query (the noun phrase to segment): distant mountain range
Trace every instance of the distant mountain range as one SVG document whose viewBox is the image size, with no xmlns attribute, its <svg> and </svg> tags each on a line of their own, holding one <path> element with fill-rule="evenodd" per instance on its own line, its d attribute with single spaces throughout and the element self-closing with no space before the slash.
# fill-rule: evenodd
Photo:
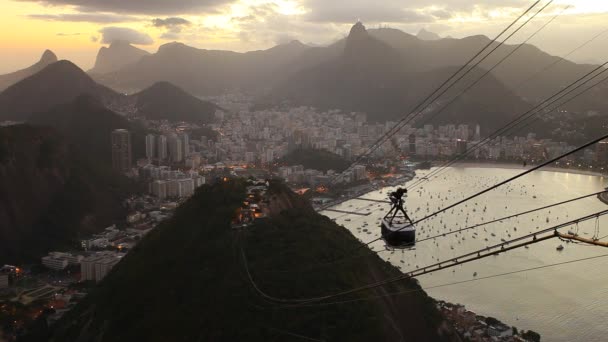
<svg viewBox="0 0 608 342">
<path fill-rule="evenodd" d="M 0 120 L 26 121 L 33 114 L 49 111 L 56 106 L 70 103 L 82 95 L 87 95 L 95 99 L 104 106 L 109 108 L 159 120 L 163 119 L 173 121 L 189 120 L 193 122 L 204 123 L 210 122 L 214 119 L 213 115 L 218 107 L 210 103 L 194 97 L 177 87 L 165 82 L 161 82 L 137 94 L 130 96 L 123 95 L 97 83 L 86 73 L 71 62 L 63 60 L 49 65 L 39 72 L 11 86 L 0 94 Z"/>
<path fill-rule="evenodd" d="M 439 38 L 424 29 L 416 36 L 395 29 L 385 28 L 367 30 L 359 22 L 348 37 L 326 47 L 313 47 L 294 41 L 270 49 L 245 53 L 198 49 L 179 43 L 162 45 L 156 53 L 150 54 L 123 42 L 117 42 L 100 51 L 96 67 L 91 72 L 93 79 L 69 62 L 61 60 L 11 86 L 0 94 L 0 120 L 18 120 L 31 113 L 48 110 L 55 105 L 69 102 L 83 93 L 88 94 L 118 112 L 127 107 L 142 116 L 173 121 L 186 120 L 210 121 L 217 106 L 197 100 L 187 94 L 214 95 L 240 90 L 256 96 L 261 107 L 287 103 L 314 106 L 323 109 L 337 109 L 366 112 L 371 121 L 398 120 L 490 41 L 486 36 L 473 36 L 461 39 Z M 507 60 L 432 123 L 478 123 L 492 129 L 561 89 L 595 66 L 578 64 L 548 54 L 531 45 L 524 45 Z M 608 88 L 604 85 L 566 107 L 575 111 L 608 111 Z M 483 72 L 519 46 L 507 45 L 501 47 L 466 78 L 450 94 L 456 94 Z M 432 106 L 436 108 L 449 100 L 448 96 Z M 122 93 L 137 94 L 129 97 L 110 90 L 110 87 Z"/>
<path fill-rule="evenodd" d="M 57 57 L 51 50 L 46 50 L 39 61 L 33 65 L 25 69 L 20 70 L 15 72 L 3 75 L 0 75 L 0 92 L 12 85 L 40 71 L 50 64 L 57 62 Z"/>
<path fill-rule="evenodd" d="M 17 263 L 37 260 L 46 253 L 55 249 L 76 247 L 79 238 L 86 234 L 98 231 L 124 217 L 126 210 L 122 204 L 124 199 L 135 191 L 135 187 L 126 177 L 113 173 L 108 166 L 97 163 L 54 129 L 40 126 L 17 125 L 0 128 L 0 263 Z"/>
<path fill-rule="evenodd" d="M 237 90 L 253 93 L 265 103 L 271 98 L 294 103 L 368 112 L 370 119 L 378 121 L 397 117 L 397 107 L 402 114 L 410 108 L 404 105 L 421 98 L 469 59 L 491 40 L 484 36 L 473 36 L 460 39 L 444 38 L 423 29 L 415 36 L 396 29 L 384 28 L 366 30 L 368 38 L 365 49 L 357 49 L 357 54 L 349 52 L 350 36 L 326 47 L 311 47 L 296 41 L 267 50 L 244 53 L 198 49 L 179 43 L 172 43 L 161 46 L 157 52 L 143 57 L 137 62 L 124 66 L 118 71 L 94 76 L 101 83 L 126 93 L 137 92 L 159 81 L 168 81 L 195 95 L 212 95 Z M 520 108 L 523 102 L 535 103 L 551 95 L 590 70 L 593 66 L 577 64 L 548 54 L 529 44 L 523 46 L 475 88 L 469 98 L 481 103 L 470 107 L 463 105 L 462 110 L 497 108 L 489 110 L 498 114 Z M 487 70 L 519 45 L 504 45 L 479 66 Z M 599 101 L 585 95 L 579 103 L 585 104 L 581 110 L 608 110 L 608 97 L 604 96 Z M 310 89 L 316 85 L 312 80 L 315 74 L 314 70 L 325 75 L 324 84 L 332 84 L 334 88 Z M 360 59 L 359 67 L 365 66 L 366 72 L 346 68 L 345 59 Z M 514 104 L 501 109 L 501 105 L 512 100 Z M 489 99 L 479 98 L 479 94 L 490 95 Z M 464 84 L 472 82 L 472 78 L 466 78 Z M 417 82 L 406 82 L 406 77 Z M 364 27 L 360 22 L 354 27 Z M 496 105 L 491 99 L 500 100 Z M 513 99 L 520 96 L 524 101 Z M 394 101 L 399 96 L 402 101 Z"/>
<path fill-rule="evenodd" d="M 263 80 L 275 77 L 273 73 L 279 67 L 291 61 L 301 53 L 309 48 L 299 42 L 295 41 L 268 50 L 239 53 L 228 51 L 206 50 L 198 49 L 179 43 L 172 43 L 161 46 L 157 53 L 144 57 L 138 62 L 127 66 L 114 73 L 95 76 L 98 81 L 126 93 L 132 93 L 148 87 L 159 81 L 168 81 L 195 95 L 218 94 L 233 89 L 244 87 L 264 87 Z"/>
<path fill-rule="evenodd" d="M 103 74 L 117 71 L 128 65 L 139 61 L 143 57 L 150 54 L 146 51 L 135 47 L 129 44 L 127 41 L 113 41 L 108 47 L 102 47 L 99 51 L 96 60 L 94 68 L 88 71 L 93 74 Z"/>
<path fill-rule="evenodd" d="M 288 100 L 294 104 L 315 106 L 324 109 L 340 108 L 349 111 L 362 111 L 368 113 L 371 120 L 377 121 L 396 120 L 407 114 L 423 98 L 456 71 L 456 67 L 446 67 L 420 72 L 413 72 L 408 65 L 403 63 L 403 58 L 397 49 L 368 33 L 363 25 L 359 23 L 353 27 L 345 43 L 345 47 L 342 54 L 322 64 L 295 73 L 275 88 L 270 96 L 273 102 Z M 528 105 L 493 77 L 488 77 L 482 87 L 475 88 L 452 106 L 441 116 L 430 122 L 435 124 L 449 122 L 475 122 L 489 128 L 493 128 L 505 122 Z M 456 95 L 461 87 L 447 94 Z M 482 70 L 478 70 L 474 73 L 479 75 Z"/>
<path fill-rule="evenodd" d="M 424 28 L 420 30 L 416 36 L 418 39 L 423 40 L 438 40 L 442 38 L 438 35 L 438 34 L 428 31 Z"/>
<path fill-rule="evenodd" d="M 7 120 L 24 121 L 33 113 L 45 111 L 57 105 L 70 102 L 80 95 L 85 94 L 92 96 L 107 104 L 117 100 L 120 96 L 112 90 L 95 82 L 84 72 L 71 62 L 63 60 L 49 65 L 39 72 L 11 86 L 0 94 L 0 120 Z"/>
</svg>

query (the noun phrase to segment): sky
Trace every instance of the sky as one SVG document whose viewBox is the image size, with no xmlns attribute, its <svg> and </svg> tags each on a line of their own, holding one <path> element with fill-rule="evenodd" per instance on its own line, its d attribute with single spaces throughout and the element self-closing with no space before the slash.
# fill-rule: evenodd
<svg viewBox="0 0 608 342">
<path fill-rule="evenodd" d="M 347 35 L 351 26 L 360 19 L 368 28 L 393 27 L 414 34 L 423 28 L 445 37 L 459 38 L 479 34 L 493 37 L 535 1 L 531 0 L 488 0 L 484 1 L 464 0 L 0 0 L 0 74 L 29 66 L 37 61 L 45 49 L 51 49 L 62 59 L 69 59 L 85 70 L 92 68 L 98 49 L 116 39 L 126 40 L 150 52 L 155 52 L 161 44 L 177 41 L 199 48 L 244 51 L 264 49 L 296 39 L 308 44 L 327 45 Z M 552 4 L 510 41 L 514 43 L 521 42 L 557 13 L 563 13 L 530 42 L 549 53 L 562 56 L 592 37 L 608 29 L 608 0 L 554 0 Z M 569 58 L 578 62 L 602 62 L 608 58 L 608 32 Z M 542 5 L 551 0 L 542 0 Z"/>
</svg>

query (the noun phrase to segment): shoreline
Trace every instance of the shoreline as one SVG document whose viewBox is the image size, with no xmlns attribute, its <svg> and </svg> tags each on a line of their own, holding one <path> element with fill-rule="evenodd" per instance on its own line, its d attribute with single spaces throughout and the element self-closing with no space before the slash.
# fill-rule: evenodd
<svg viewBox="0 0 608 342">
<path fill-rule="evenodd" d="M 451 168 L 487 168 L 510 169 L 516 169 L 525 170 L 531 167 L 524 167 L 518 163 L 489 163 L 471 162 L 469 163 L 465 162 L 452 165 Z M 537 171 L 540 172 L 544 171 L 551 172 L 558 172 L 601 177 L 603 178 L 608 177 L 608 174 L 603 174 L 599 172 L 595 171 L 591 171 L 575 169 L 571 169 L 563 168 L 552 166 L 548 166 Z M 433 166 L 434 169 L 439 166 Z"/>
</svg>

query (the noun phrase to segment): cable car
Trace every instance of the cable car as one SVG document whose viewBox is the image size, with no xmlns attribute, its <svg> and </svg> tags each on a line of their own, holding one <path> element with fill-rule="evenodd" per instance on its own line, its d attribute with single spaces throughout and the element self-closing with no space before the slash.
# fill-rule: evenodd
<svg viewBox="0 0 608 342">
<path fill-rule="evenodd" d="M 400 188 L 390 194 L 390 198 L 392 205 L 391 210 L 383 217 L 381 225 L 381 233 L 382 237 L 388 246 L 395 248 L 412 247 L 415 243 L 415 228 L 414 224 L 403 208 L 403 196 L 407 193 L 406 189 Z"/>
</svg>

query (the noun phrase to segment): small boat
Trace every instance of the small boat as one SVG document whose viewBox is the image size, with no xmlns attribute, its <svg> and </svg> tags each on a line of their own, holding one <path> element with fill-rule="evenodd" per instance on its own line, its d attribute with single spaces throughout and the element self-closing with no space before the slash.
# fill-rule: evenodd
<svg viewBox="0 0 608 342">
<path fill-rule="evenodd" d="M 563 245 L 559 245 L 556 249 L 558 251 L 562 251 L 564 249 Z"/>
<path fill-rule="evenodd" d="M 344 220 L 347 222 L 350 222 L 352 220 L 348 218 Z"/>
<path fill-rule="evenodd" d="M 473 276 L 476 277 L 477 276 L 477 272 L 474 272 Z"/>
</svg>

